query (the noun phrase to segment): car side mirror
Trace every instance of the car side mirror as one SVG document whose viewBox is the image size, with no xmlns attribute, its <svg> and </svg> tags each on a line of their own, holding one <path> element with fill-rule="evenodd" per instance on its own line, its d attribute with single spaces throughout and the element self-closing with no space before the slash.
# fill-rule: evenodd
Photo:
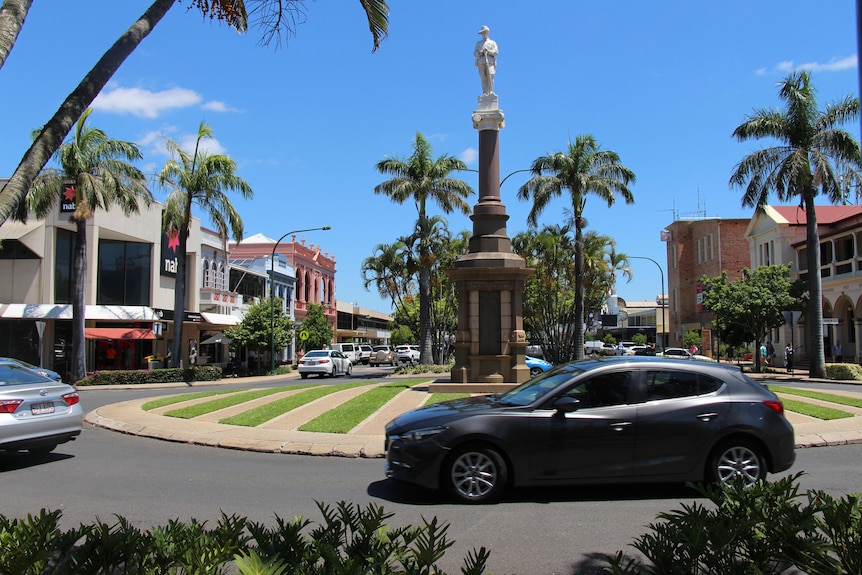
<svg viewBox="0 0 862 575">
<path fill-rule="evenodd" d="M 553 405 L 559 414 L 570 413 L 576 411 L 580 405 L 580 400 L 573 397 L 565 396 L 554 401 Z"/>
</svg>

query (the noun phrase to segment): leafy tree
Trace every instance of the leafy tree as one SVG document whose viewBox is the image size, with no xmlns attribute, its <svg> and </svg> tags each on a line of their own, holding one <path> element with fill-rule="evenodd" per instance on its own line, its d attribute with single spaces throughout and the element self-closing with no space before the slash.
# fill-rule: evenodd
<svg viewBox="0 0 862 575">
<path fill-rule="evenodd" d="M 709 278 L 705 276 L 700 280 L 704 287 L 703 306 L 717 314 L 713 324 L 723 334 L 731 334 L 734 339 L 742 338 L 746 341 L 755 341 L 755 351 L 768 335 L 769 331 L 786 323 L 782 312 L 791 308 L 798 303 L 791 293 L 790 264 L 783 266 L 775 265 L 758 267 L 753 272 L 747 269 L 743 270 L 743 277 L 729 282 L 727 271 L 720 276 Z M 755 370 L 760 371 L 760 353 L 755 353 Z"/>
<path fill-rule="evenodd" d="M 155 0 L 142 15 L 108 50 L 73 91 L 66 98 L 52 118 L 43 126 L 7 183 L 0 192 L 0 225 L 4 222 L 25 196 L 33 180 L 57 149 L 73 125 L 128 57 L 161 20 L 172 6 L 182 3 L 175 0 Z M 249 12 L 262 32 L 261 43 L 267 44 L 274 40 L 278 43 L 283 35 L 292 35 L 303 11 L 303 0 L 189 0 L 189 5 L 200 10 L 205 17 L 223 22 L 239 32 L 246 32 Z M 13 47 L 33 0 L 4 0 L 0 10 L 0 68 Z M 373 40 L 373 52 L 388 33 L 388 6 L 384 0 L 358 0 L 364 11 Z M 247 13 L 246 4 L 253 8 Z"/>
<path fill-rule="evenodd" d="M 91 219 L 96 209 L 106 210 L 117 205 L 125 215 L 139 212 L 139 201 L 150 206 L 152 197 L 142 172 L 124 160 L 134 161 L 142 158 L 139 149 L 132 143 L 109 139 L 102 130 L 85 126 L 91 110 L 86 110 L 77 122 L 73 138 L 59 147 L 54 155 L 60 169 L 45 169 L 34 181 L 25 201 L 18 207 L 16 219 L 26 219 L 28 209 L 41 219 L 55 209 L 58 204 L 65 194 L 74 194 L 75 210 L 69 217 L 75 228 L 72 268 L 72 293 L 73 327 L 71 373 L 72 382 L 86 377 L 85 348 L 85 300 L 87 257 L 87 220 Z"/>
<path fill-rule="evenodd" d="M 413 154 L 407 159 L 384 159 L 376 164 L 376 168 L 381 174 L 393 176 L 374 188 L 374 193 L 384 195 L 400 205 L 411 199 L 416 206 L 418 218 L 410 243 L 418 254 L 417 266 L 420 310 L 420 364 L 432 364 L 431 309 L 431 271 L 436 259 L 432 246 L 434 241 L 435 223 L 427 213 L 427 201 L 432 200 L 446 215 L 457 210 L 466 215 L 471 211 L 466 199 L 474 192 L 466 182 L 448 177 L 452 172 L 467 170 L 466 164 L 457 158 L 445 155 L 433 159 L 431 146 L 421 133 L 417 132 L 413 146 Z"/>
<path fill-rule="evenodd" d="M 532 199 L 533 204 L 527 219 L 528 226 L 535 227 L 539 216 L 551 201 L 565 192 L 569 192 L 575 239 L 575 277 L 580 278 L 584 276 L 584 252 L 583 231 L 587 224 L 583 214 L 588 195 L 595 195 L 612 207 L 618 194 L 629 204 L 634 203 L 634 198 L 628 186 L 636 181 L 635 173 L 620 163 L 619 155 L 612 151 L 602 150 L 592 135 L 578 135 L 574 143 L 570 142 L 567 153 L 559 152 L 538 158 L 532 163 L 531 170 L 533 177 L 518 190 L 517 197 L 522 200 Z M 573 327 L 573 349 L 575 360 L 584 358 L 583 341 L 583 324 L 579 319 L 584 317 L 585 294 L 583 283 L 576 283 L 574 294 L 574 309 L 573 318 L 578 318 Z"/>
<path fill-rule="evenodd" d="M 412 277 L 407 267 L 408 247 L 399 240 L 391 244 L 378 244 L 374 249 L 374 254 L 364 259 L 361 266 L 364 287 L 368 292 L 372 283 L 381 297 L 389 299 L 393 306 L 400 305 L 405 295 L 412 292 Z"/>
<path fill-rule="evenodd" d="M 289 344 L 293 335 L 293 321 L 283 313 L 281 298 L 275 298 L 275 305 L 273 309 L 273 299 L 266 298 L 261 303 L 250 306 L 242 321 L 239 325 L 224 330 L 225 336 L 233 340 L 232 345 L 236 347 L 245 347 L 255 350 L 258 360 L 258 371 L 262 371 L 260 362 L 264 352 L 270 350 L 271 334 L 276 349 L 283 349 Z"/>
<path fill-rule="evenodd" d="M 632 337 L 632 342 L 636 345 L 643 345 L 647 344 L 648 340 L 647 336 L 642 333 L 635 333 Z"/>
<path fill-rule="evenodd" d="M 334 336 L 333 330 L 326 318 L 323 306 L 319 304 L 308 303 L 306 315 L 299 328 L 300 332 L 304 332 L 308 334 L 308 338 L 304 340 L 300 340 L 300 346 L 306 351 L 308 351 L 326 348 L 332 341 Z"/>
<path fill-rule="evenodd" d="M 701 334 L 699 330 L 689 330 L 683 335 L 682 342 L 683 346 L 687 348 L 693 345 L 697 346 L 699 349 L 702 344 L 702 338 Z"/>
<path fill-rule="evenodd" d="M 419 308 L 417 299 L 415 294 L 408 294 L 402 299 L 402 303 L 395 308 L 393 316 L 394 321 L 393 323 L 396 328 L 401 327 L 401 339 L 398 343 L 414 344 L 418 341 L 420 336 L 419 321 Z M 393 335 L 390 337 L 394 343 Z"/>
<path fill-rule="evenodd" d="M 416 337 L 407 325 L 396 325 L 391 331 L 390 340 L 393 345 L 411 344 L 416 341 Z"/>
<path fill-rule="evenodd" d="M 242 240 L 243 230 L 242 219 L 225 194 L 225 190 L 238 191 L 244 199 L 250 199 L 253 195 L 251 187 L 236 175 L 236 162 L 226 155 L 210 154 L 202 147 L 202 141 L 213 136 L 211 128 L 202 122 L 199 127 L 194 151 L 190 153 L 182 149 L 178 143 L 166 137 L 166 146 L 172 157 L 166 162 L 159 175 L 158 182 L 170 190 L 165 203 L 163 219 L 163 229 L 166 234 L 178 233 L 177 266 L 174 294 L 174 337 L 171 351 L 173 367 L 177 366 L 181 356 L 183 319 L 185 310 L 186 288 L 186 266 L 187 242 L 192 214 L 192 207 L 195 203 L 205 212 L 222 238 L 226 238 L 230 235 L 238 242 Z"/>
<path fill-rule="evenodd" d="M 735 168 L 729 182 L 731 187 L 745 187 L 741 205 L 761 209 L 767 204 L 769 195 L 773 190 L 781 202 L 798 201 L 805 210 L 806 222 L 807 282 L 809 302 L 806 323 L 811 377 L 825 377 L 825 358 L 823 345 L 821 263 L 815 204 L 816 195 L 823 194 L 833 203 L 843 199 L 842 184 L 862 182 L 859 142 L 848 132 L 837 127 L 857 118 L 859 113 L 859 99 L 850 96 L 819 111 L 808 71 L 792 72 L 780 85 L 779 97 L 784 103 L 784 110 L 758 109 L 733 131 L 733 136 L 740 141 L 766 138 L 778 141 L 778 145 L 764 148 L 745 157 Z M 836 171 L 835 162 L 842 166 L 843 174 Z"/>
</svg>

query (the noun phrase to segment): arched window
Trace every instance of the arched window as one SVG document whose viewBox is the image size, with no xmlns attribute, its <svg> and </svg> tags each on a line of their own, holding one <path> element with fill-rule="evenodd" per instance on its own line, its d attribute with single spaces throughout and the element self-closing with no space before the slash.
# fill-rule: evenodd
<svg viewBox="0 0 862 575">
<path fill-rule="evenodd" d="M 204 259 L 203 262 L 203 287 L 211 287 L 211 280 L 212 282 L 210 265 L 208 260 Z"/>
</svg>

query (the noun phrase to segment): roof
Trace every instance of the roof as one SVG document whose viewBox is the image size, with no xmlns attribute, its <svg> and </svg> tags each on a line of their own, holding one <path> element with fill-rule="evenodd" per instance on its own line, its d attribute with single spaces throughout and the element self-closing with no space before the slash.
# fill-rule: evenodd
<svg viewBox="0 0 862 575">
<path fill-rule="evenodd" d="M 858 205 L 830 205 L 826 206 L 814 206 L 818 224 L 833 224 L 845 219 L 862 215 L 862 206 Z M 804 208 L 797 206 L 770 206 L 785 221 L 779 223 L 786 223 L 792 225 L 806 225 L 807 219 Z"/>
</svg>

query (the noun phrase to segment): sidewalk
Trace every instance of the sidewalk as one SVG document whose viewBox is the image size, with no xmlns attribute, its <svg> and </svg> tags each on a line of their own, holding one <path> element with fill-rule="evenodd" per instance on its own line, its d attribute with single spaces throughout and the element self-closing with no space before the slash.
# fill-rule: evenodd
<svg viewBox="0 0 862 575">
<path fill-rule="evenodd" d="M 423 404 L 429 396 L 425 387 L 420 384 L 399 394 L 347 434 L 301 432 L 297 430 L 301 425 L 367 389 L 362 387 L 335 393 L 315 401 L 255 428 L 217 424 L 218 419 L 231 415 L 232 408 L 190 420 L 164 416 L 158 411 L 145 411 L 140 407 L 150 399 L 136 400 L 103 406 L 86 414 L 85 421 L 92 425 L 124 433 L 170 441 L 224 448 L 274 453 L 373 458 L 384 458 L 384 425 L 397 415 Z M 862 443 L 862 410 L 844 406 L 840 409 L 855 413 L 855 417 L 826 421 L 787 411 L 787 418 L 795 429 L 797 448 L 855 443 Z M 862 398 L 862 382 L 840 382 L 832 380 L 810 380 L 807 375 L 778 373 L 749 374 L 754 379 L 768 379 L 781 382 L 846 383 L 847 389 L 834 392 Z M 226 380 L 218 382 L 252 384 L 275 380 L 274 375 Z M 433 383 L 441 374 L 427 374 L 428 383 Z M 796 400 L 817 403 L 817 401 L 794 396 Z M 262 401 L 269 401 L 285 395 L 279 394 Z M 402 376 L 389 376 L 385 382 Z M 249 409 L 250 405 L 245 404 L 239 410 Z M 170 409 L 183 405 L 174 403 Z M 423 376 L 410 375 L 415 379 Z M 86 393 L 87 387 L 79 390 Z M 205 382 L 209 386 L 216 382 Z"/>
</svg>

